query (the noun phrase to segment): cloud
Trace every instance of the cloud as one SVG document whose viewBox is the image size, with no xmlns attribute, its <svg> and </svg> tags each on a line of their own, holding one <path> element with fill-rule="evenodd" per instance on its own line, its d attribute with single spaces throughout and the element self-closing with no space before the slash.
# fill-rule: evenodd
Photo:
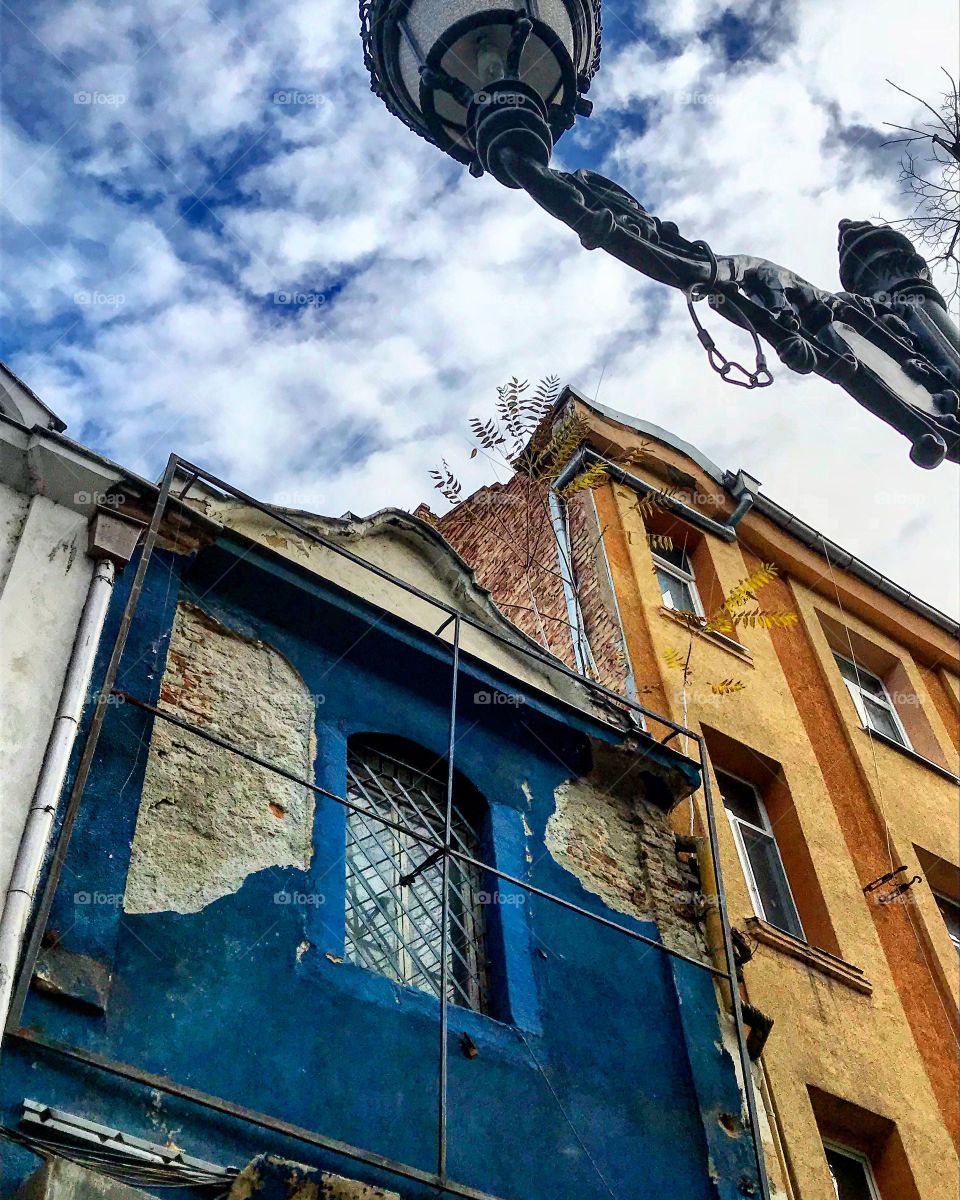
<svg viewBox="0 0 960 1200">
<path fill-rule="evenodd" d="M 3 97 L 6 358 L 71 426 L 70 433 L 135 469 L 157 476 L 170 449 L 199 460 L 256 495 L 333 514 L 415 503 L 430 494 L 427 470 L 444 456 L 479 483 L 484 465 L 466 462 L 466 416 L 487 411 L 506 376 L 557 373 L 592 395 L 602 374 L 601 402 L 670 427 L 727 467 L 751 469 L 770 495 L 910 589 L 943 607 L 956 608 L 956 470 L 921 473 L 906 460 L 907 444 L 831 385 L 778 370 L 775 387 L 756 394 L 725 388 L 710 372 L 679 297 L 647 282 L 601 252 L 590 253 L 523 195 L 469 175 L 394 120 L 372 94 L 363 67 L 353 0 L 279 7 L 264 0 L 16 3 L 3 8 L 8 60 L 25 82 Z M 894 0 L 817 1 L 786 7 L 771 0 L 692 0 L 656 5 L 605 2 L 604 63 L 595 85 L 596 114 L 561 142 L 559 159 L 608 173 L 690 236 L 707 237 L 719 251 L 763 254 L 826 286 L 837 287 L 836 224 L 842 216 L 898 215 L 896 162 L 877 145 L 882 122 L 913 117 L 884 75 L 925 96 L 941 87 L 931 47 L 955 44 L 956 15 L 944 0 L 907 14 Z M 750 350 L 738 330 L 723 325 L 716 337 L 733 358 Z"/>
</svg>

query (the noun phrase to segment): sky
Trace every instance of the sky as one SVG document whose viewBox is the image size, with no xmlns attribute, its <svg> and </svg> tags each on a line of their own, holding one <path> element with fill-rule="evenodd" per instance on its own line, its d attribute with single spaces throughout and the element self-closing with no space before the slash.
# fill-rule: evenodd
<svg viewBox="0 0 960 1200">
<path fill-rule="evenodd" d="M 265 500 L 332 515 L 436 501 L 427 472 L 445 457 L 469 487 L 492 478 L 484 459 L 469 460 L 468 416 L 490 416 L 499 383 L 554 374 L 603 404 L 668 428 L 727 469 L 750 471 L 767 495 L 913 592 L 953 615 L 960 607 L 957 467 L 923 471 L 908 462 L 908 441 L 863 410 L 842 389 L 774 364 L 775 386 L 752 393 L 721 384 L 707 366 L 679 293 L 646 280 L 599 251 L 589 252 L 523 194 L 479 179 L 402 126 L 371 93 L 363 65 L 355 0 L 0 0 L 3 40 L 0 355 L 67 423 L 70 436 L 155 479 L 174 450 Z M 562 138 L 554 165 L 598 170 L 626 187 L 650 210 L 723 253 L 751 253 L 788 266 L 819 286 L 838 289 L 836 239 L 841 218 L 903 217 L 896 148 L 884 147 L 885 121 L 912 124 L 919 107 L 885 81 L 935 101 L 959 38 L 955 0 L 672 0 L 604 0 L 603 59 L 592 90 L 595 112 Z M 729 357 L 749 357 L 742 334 L 723 322 L 716 338 Z"/>
</svg>

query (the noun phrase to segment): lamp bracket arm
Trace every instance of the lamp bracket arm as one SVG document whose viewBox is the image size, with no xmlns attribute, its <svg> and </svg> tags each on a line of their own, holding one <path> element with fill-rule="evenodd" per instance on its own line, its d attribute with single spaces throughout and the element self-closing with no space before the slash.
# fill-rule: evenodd
<svg viewBox="0 0 960 1200">
<path fill-rule="evenodd" d="M 900 431 L 914 444 L 911 456 L 920 466 L 934 466 L 946 457 L 960 462 L 960 425 L 957 394 L 950 377 L 919 348 L 903 313 L 892 305 L 870 297 L 821 289 L 791 270 L 751 255 L 714 256 L 704 242 L 684 239 L 675 225 L 652 216 L 635 198 L 614 182 L 591 171 L 563 172 L 506 145 L 499 151 L 500 179 L 526 191 L 541 207 L 576 232 L 585 248 L 604 250 L 643 275 L 684 292 L 689 301 L 707 296 L 715 312 L 771 345 L 784 365 L 801 374 L 815 373 L 846 390 L 857 402 Z M 714 365 L 725 362 L 697 321 L 698 333 Z M 899 373 L 922 386 L 912 394 L 897 381 Z M 737 372 L 719 371 L 728 382 L 737 382 Z M 758 352 L 758 367 L 752 387 L 763 361 Z"/>
</svg>

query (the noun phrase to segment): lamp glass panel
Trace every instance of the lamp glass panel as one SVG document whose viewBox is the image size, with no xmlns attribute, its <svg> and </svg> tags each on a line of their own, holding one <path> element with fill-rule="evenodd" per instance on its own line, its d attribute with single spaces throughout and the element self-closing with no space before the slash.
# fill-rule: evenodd
<svg viewBox="0 0 960 1200">
<path fill-rule="evenodd" d="M 425 58 L 431 49 L 444 34 L 461 20 L 494 11 L 504 11 L 507 15 L 507 23 L 512 20 L 512 15 L 523 7 L 519 0 L 496 0 L 495 4 L 487 0 L 413 0 L 405 16 L 407 27 Z"/>
</svg>

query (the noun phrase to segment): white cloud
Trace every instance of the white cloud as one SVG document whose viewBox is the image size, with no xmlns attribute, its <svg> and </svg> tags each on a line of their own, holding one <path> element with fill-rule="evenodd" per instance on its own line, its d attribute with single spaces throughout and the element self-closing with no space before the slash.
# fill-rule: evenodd
<svg viewBox="0 0 960 1200">
<path fill-rule="evenodd" d="M 775 387 L 751 394 L 724 387 L 710 373 L 679 296 L 647 283 L 601 252 L 590 253 L 523 195 L 469 176 L 389 116 L 367 87 L 352 0 L 278 7 L 259 0 L 212 8 L 186 0 L 101 5 L 81 0 L 48 13 L 35 30 L 51 55 L 23 34 L 36 77 L 29 113 L 7 104 L 9 206 L 15 215 L 5 247 L 6 313 L 18 322 L 20 341 L 6 346 L 15 367 L 82 437 L 131 467 L 156 476 L 171 448 L 203 462 L 253 493 L 332 513 L 414 503 L 430 494 L 427 470 L 443 456 L 466 463 L 466 416 L 487 411 L 506 376 L 557 373 L 592 393 L 603 371 L 602 402 L 669 427 L 728 467 L 744 466 L 763 480 L 769 494 L 903 584 L 940 606 L 956 608 L 956 469 L 922 473 L 907 462 L 907 444 L 834 387 L 778 369 Z M 920 94 L 935 95 L 941 85 L 930 48 L 954 44 L 955 14 L 945 0 L 908 12 L 895 0 L 812 0 L 791 9 L 793 38 L 786 38 L 774 2 L 684 0 L 667 6 L 606 5 L 605 61 L 595 88 L 596 114 L 584 129 L 588 146 L 616 134 L 605 170 L 690 236 L 706 236 L 719 251 L 764 254 L 827 286 L 836 286 L 836 222 L 842 217 L 897 213 L 894 167 L 884 176 L 871 154 L 834 136 L 839 128 L 911 117 L 910 102 L 888 88 L 885 74 Z M 753 18 L 774 61 L 726 62 L 719 43 L 695 37 L 725 10 Z M 652 19 L 678 52 L 666 59 L 626 35 Z M 722 324 L 716 337 L 733 357 L 749 353 L 742 333 Z M 321 302 L 277 306 L 269 298 L 277 292 L 323 294 Z M 122 102 L 74 104 L 80 88 L 125 98 Z M 122 305 L 76 303 L 83 291 L 124 297 Z M 291 105 L 273 99 L 284 88 L 305 98 Z M 482 478 L 478 460 L 463 469 L 469 483 Z M 577 144 L 568 137 L 563 159 L 576 165 Z"/>
</svg>

